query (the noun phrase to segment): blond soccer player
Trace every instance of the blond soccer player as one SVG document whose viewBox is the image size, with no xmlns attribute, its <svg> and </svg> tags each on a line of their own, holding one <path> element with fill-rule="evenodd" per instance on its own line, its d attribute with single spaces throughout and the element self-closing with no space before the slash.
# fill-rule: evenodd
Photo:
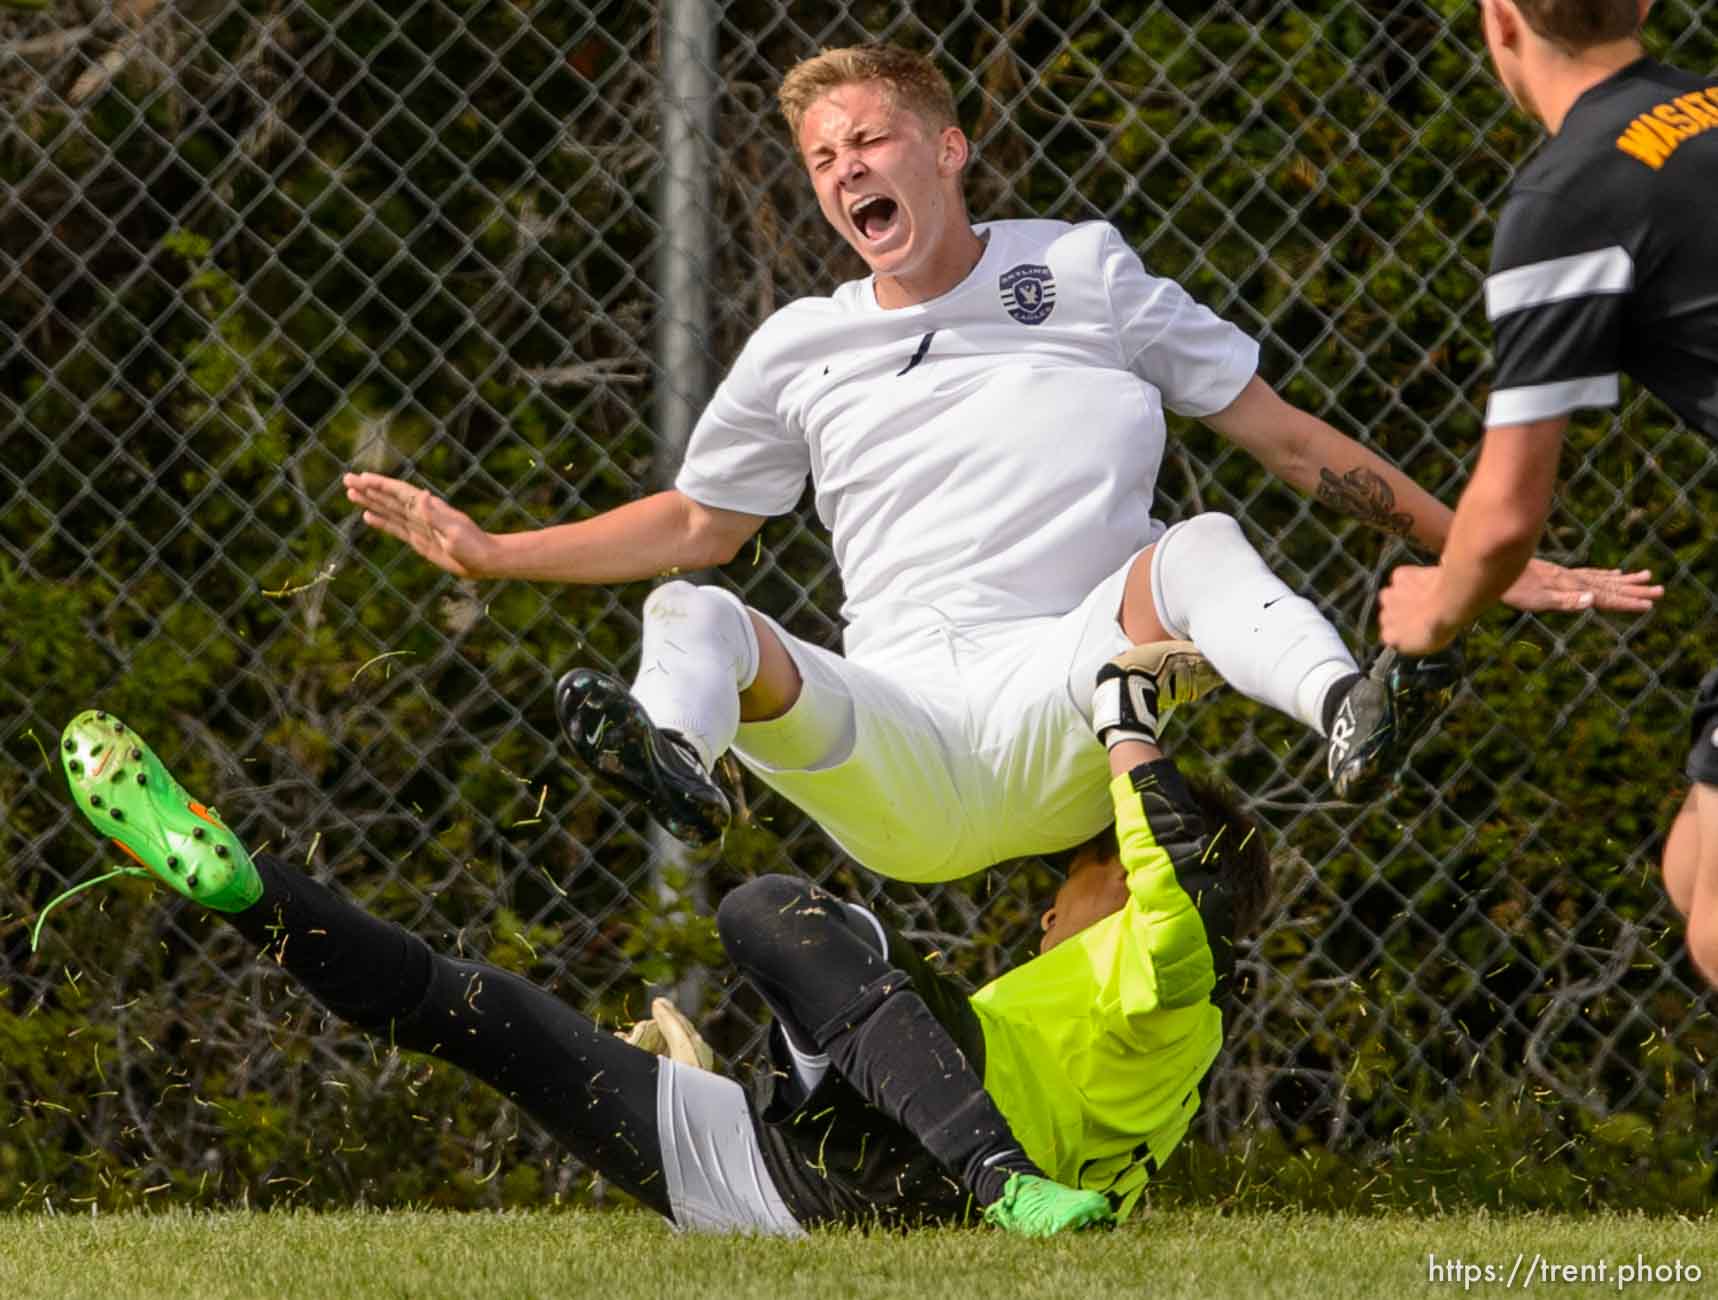
<svg viewBox="0 0 1718 1300">
<path fill-rule="evenodd" d="M 1111 818 L 1103 749 L 1091 739 L 1085 687 L 1096 667 L 1134 643 L 1191 639 L 1232 686 L 1325 734 L 1337 793 L 1357 797 L 1389 770 L 1451 676 L 1446 665 L 1385 658 L 1364 678 L 1331 624 L 1269 570 L 1231 517 L 1209 513 L 1168 526 L 1151 512 L 1168 409 L 1206 422 L 1297 488 L 1437 551 L 1450 513 L 1396 469 L 1328 424 L 1283 402 L 1258 372 L 1258 344 L 1149 270 L 1108 222 L 970 221 L 961 184 L 970 153 L 946 80 L 923 56 L 887 45 L 827 51 L 789 71 L 780 101 L 825 218 L 868 265 L 869 276 L 781 308 L 753 334 L 698 423 L 674 487 L 582 522 L 494 536 L 427 490 L 369 473 L 347 477 L 365 521 L 456 575 L 612 584 L 729 561 L 770 517 L 793 509 L 809 474 L 845 588 L 845 654 L 805 642 L 721 589 L 671 581 L 647 600 L 640 667 L 631 688 L 586 668 L 566 675 L 557 694 L 561 718 L 577 754 L 643 800 L 670 832 L 695 845 L 720 838 L 730 810 L 709 771 L 726 750 L 813 817 L 862 865 L 919 883 L 959 878 L 1009 855 L 1058 851 L 1088 838 Z M 1524 608 L 1640 607 L 1638 596 L 1621 576 L 1534 564 L 1511 594 Z"/>
</svg>

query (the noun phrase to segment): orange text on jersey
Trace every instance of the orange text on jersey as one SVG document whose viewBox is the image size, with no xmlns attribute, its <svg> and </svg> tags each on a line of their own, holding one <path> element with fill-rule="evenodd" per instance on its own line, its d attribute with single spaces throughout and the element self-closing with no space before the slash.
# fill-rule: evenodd
<svg viewBox="0 0 1718 1300">
<path fill-rule="evenodd" d="M 1686 94 L 1657 105 L 1636 117 L 1616 142 L 1618 148 L 1655 170 L 1659 170 L 1684 140 L 1718 126 L 1718 90 L 1709 89 Z"/>
</svg>

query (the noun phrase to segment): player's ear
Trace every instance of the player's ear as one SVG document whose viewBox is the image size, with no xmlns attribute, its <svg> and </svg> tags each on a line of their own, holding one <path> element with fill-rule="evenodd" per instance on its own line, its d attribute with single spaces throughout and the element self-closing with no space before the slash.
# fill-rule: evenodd
<svg viewBox="0 0 1718 1300">
<path fill-rule="evenodd" d="M 962 172 L 970 156 L 970 143 L 962 130 L 956 126 L 949 126 L 940 131 L 938 139 L 938 172 L 944 176 L 954 176 Z"/>
<path fill-rule="evenodd" d="M 1521 15 L 1511 0 L 1481 0 L 1482 18 L 1494 47 L 1512 49 L 1518 44 L 1524 25 Z"/>
</svg>

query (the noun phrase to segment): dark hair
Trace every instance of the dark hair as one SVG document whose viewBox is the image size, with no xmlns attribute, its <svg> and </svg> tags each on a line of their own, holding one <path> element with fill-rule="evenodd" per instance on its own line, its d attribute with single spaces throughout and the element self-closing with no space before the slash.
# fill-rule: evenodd
<svg viewBox="0 0 1718 1300">
<path fill-rule="evenodd" d="M 1224 885 L 1229 896 L 1234 939 L 1246 938 L 1258 927 L 1273 891 L 1273 862 L 1263 833 L 1243 809 L 1242 796 L 1233 783 L 1200 774 L 1185 775 L 1186 783 L 1203 821 L 1219 881 Z M 1095 855 L 1102 862 L 1119 858 L 1119 845 L 1113 821 L 1082 844 L 1047 858 L 1052 864 L 1067 873 L 1078 858 Z"/>
<path fill-rule="evenodd" d="M 1578 52 L 1587 48 L 1628 38 L 1637 32 L 1640 18 L 1637 0 L 1514 0 L 1528 26 L 1539 36 L 1569 52 Z"/>
<path fill-rule="evenodd" d="M 1273 892 L 1273 861 L 1264 833 L 1244 809 L 1241 793 L 1231 782 L 1194 773 L 1186 781 L 1201 812 L 1218 869 L 1217 876 L 1230 895 L 1233 930 L 1235 939 L 1248 937 L 1259 927 Z"/>
</svg>

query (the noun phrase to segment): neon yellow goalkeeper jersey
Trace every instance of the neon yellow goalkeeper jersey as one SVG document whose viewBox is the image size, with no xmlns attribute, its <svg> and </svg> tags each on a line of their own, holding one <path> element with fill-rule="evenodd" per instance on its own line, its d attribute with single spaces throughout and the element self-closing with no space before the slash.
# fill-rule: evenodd
<svg viewBox="0 0 1718 1300">
<path fill-rule="evenodd" d="M 1206 853 L 1202 824 L 1177 771 L 1167 760 L 1139 767 L 1110 783 L 1130 898 L 1123 908 L 982 988 L 971 998 L 986 1039 L 985 1084 L 1031 1159 L 1059 1182 L 1106 1192 L 1120 1216 L 1130 1212 L 1151 1175 L 1181 1141 L 1198 1106 L 1200 1081 L 1218 1054 L 1222 1037 L 1222 1015 L 1212 1000 L 1217 966 L 1198 899 L 1210 903 L 1215 880 L 1202 860 Z M 1229 935 L 1216 935 L 1227 968 Z"/>
</svg>

